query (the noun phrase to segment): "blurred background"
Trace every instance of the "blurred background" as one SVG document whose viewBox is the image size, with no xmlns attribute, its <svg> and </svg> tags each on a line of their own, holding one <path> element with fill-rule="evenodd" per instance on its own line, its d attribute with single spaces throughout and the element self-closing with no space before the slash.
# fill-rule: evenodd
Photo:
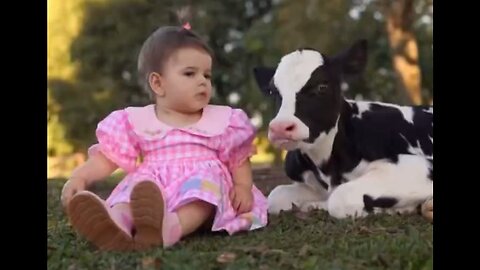
<svg viewBox="0 0 480 270">
<path fill-rule="evenodd" d="M 136 63 L 138 53 L 143 42 L 149 34 L 161 25 L 177 25 L 176 12 L 179 8 L 190 7 L 193 15 L 191 22 L 192 28 L 206 40 L 215 53 L 213 77 L 214 93 L 212 104 L 226 104 L 244 109 L 259 130 L 257 140 L 258 154 L 251 159 L 255 166 L 271 166 L 280 163 L 284 153 L 274 149 L 267 142 L 265 129 L 272 114 L 270 103 L 262 96 L 255 83 L 252 70 L 255 65 L 266 65 L 275 66 L 282 55 L 300 47 L 312 47 L 326 54 L 334 54 L 347 47 L 360 38 L 366 38 L 369 43 L 368 67 L 363 76 L 352 82 L 346 82 L 342 87 L 347 98 L 360 100 L 364 99 L 403 104 L 433 104 L 433 0 L 223 0 L 219 1 L 201 0 L 190 1 L 174 0 L 48 0 L 48 178 L 66 177 L 74 167 L 85 161 L 87 148 L 95 141 L 95 125 L 111 111 L 128 106 L 142 106 L 149 103 L 148 95 L 137 84 Z"/>
</svg>

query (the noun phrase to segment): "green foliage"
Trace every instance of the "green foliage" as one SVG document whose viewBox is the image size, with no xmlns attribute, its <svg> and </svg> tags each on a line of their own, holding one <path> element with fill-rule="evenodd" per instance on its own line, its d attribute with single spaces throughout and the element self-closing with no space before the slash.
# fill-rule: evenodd
<svg viewBox="0 0 480 270">
<path fill-rule="evenodd" d="M 72 147 L 69 143 L 64 140 L 65 136 L 65 132 L 64 125 L 61 124 L 59 120 L 60 114 L 60 109 L 58 104 L 52 98 L 50 88 L 47 92 L 47 127 L 48 131 L 47 140 L 47 146 L 48 156 L 64 155 L 72 152 Z"/>
<path fill-rule="evenodd" d="M 159 26 L 168 24 L 178 25 L 174 15 L 175 10 L 191 1 L 151 1 L 124 0 L 120 1 L 89 1 L 84 5 L 84 24 L 78 36 L 73 40 L 70 53 L 73 62 L 77 64 L 75 83 L 55 78 L 48 81 L 52 97 L 58 104 L 62 104 L 62 109 L 58 119 L 65 127 L 65 138 L 78 150 L 84 150 L 95 140 L 94 133 L 97 123 L 113 110 L 128 106 L 144 105 L 149 102 L 148 95 L 137 85 L 136 65 L 137 55 L 145 38 Z M 203 35 L 215 52 L 215 61 L 214 84 L 217 92 L 212 103 L 225 103 L 228 95 L 232 91 L 238 91 L 242 98 L 242 104 L 237 105 L 246 107 L 248 111 L 256 106 L 248 101 L 259 99 L 256 91 L 246 91 L 243 84 L 250 76 L 251 56 L 246 55 L 242 47 L 240 34 L 244 32 L 254 20 L 270 7 L 261 4 L 257 7 L 253 6 L 255 12 L 247 15 L 245 5 L 238 1 L 224 1 L 216 3 L 209 1 L 196 1 L 192 4 L 198 15 L 191 23 L 195 31 Z M 227 52 L 223 49 L 228 42 L 234 44 L 232 51 Z M 220 14 L 215 17 L 210 14 Z"/>
<path fill-rule="evenodd" d="M 53 54 L 55 46 L 49 47 L 49 68 L 59 73 L 65 72 L 72 73 L 72 78 L 64 76 L 49 76 L 49 124 L 49 150 L 52 154 L 86 150 L 89 145 L 94 142 L 96 124 L 111 111 L 128 106 L 144 105 L 150 102 L 147 94 L 137 85 L 136 63 L 139 50 L 145 38 L 159 26 L 168 24 L 179 25 L 174 16 L 175 10 L 188 4 L 193 7 L 194 17 L 191 23 L 194 30 L 206 39 L 215 52 L 213 81 L 215 92 L 212 103 L 228 104 L 244 108 L 251 117 L 260 117 L 262 131 L 272 115 L 272 110 L 258 90 L 253 77 L 252 68 L 257 65 L 275 65 L 283 54 L 299 46 L 306 46 L 316 48 L 328 54 L 335 53 L 349 45 L 357 38 L 367 38 L 369 42 L 369 61 L 365 75 L 350 83 L 350 89 L 345 93 L 350 99 L 360 94 L 365 98 L 396 102 L 395 82 L 381 9 L 378 1 L 342 1 L 338 0 L 322 1 L 277 1 L 273 0 L 253 1 L 227 0 L 223 1 L 151 0 L 85 0 L 69 6 L 70 15 L 64 18 L 66 26 L 61 28 L 57 19 L 54 29 L 62 36 L 60 29 L 75 39 L 67 42 L 63 39 L 50 38 L 56 44 L 70 44 L 68 53 L 64 53 L 63 46 L 57 46 L 62 54 Z M 432 97 L 432 36 L 431 24 L 416 23 L 415 31 L 419 44 L 424 96 Z M 425 14 L 429 16 L 431 1 L 419 2 L 416 22 Z M 70 18 L 82 18 L 78 36 L 68 27 Z M 358 20 L 348 15 L 354 7 L 360 10 Z M 231 93 L 237 93 L 240 98 L 237 102 L 230 103 Z M 65 5 L 66 2 L 56 1 L 54 5 Z M 50 52 L 54 60 L 50 62 Z M 71 72 L 73 65 L 76 72 Z"/>
<path fill-rule="evenodd" d="M 336 54 L 359 39 L 364 38 L 368 40 L 368 51 L 369 55 L 367 68 L 362 77 L 347 82 L 350 88 L 344 93 L 349 98 L 354 98 L 359 94 L 365 99 L 377 100 L 387 102 L 401 102 L 395 88 L 396 78 L 392 66 L 383 10 L 380 1 L 345 1 L 341 0 L 319 1 L 299 0 L 297 1 L 284 1 L 272 11 L 272 19 L 269 24 L 272 28 L 265 31 L 264 25 L 260 24 L 258 28 L 250 31 L 258 31 L 263 39 L 258 44 L 263 44 L 270 47 L 260 55 L 266 55 L 272 65 L 276 63 L 281 55 L 300 47 L 308 47 L 317 49 L 328 55 Z M 419 45 L 421 66 L 423 73 L 423 80 L 424 96 L 431 96 L 433 91 L 432 80 L 432 36 L 431 24 L 424 24 L 420 23 L 423 16 L 430 17 L 429 8 L 432 4 L 425 1 L 419 1 L 423 3 L 417 7 L 418 11 L 414 20 L 416 25 L 415 32 L 417 36 Z"/>
</svg>

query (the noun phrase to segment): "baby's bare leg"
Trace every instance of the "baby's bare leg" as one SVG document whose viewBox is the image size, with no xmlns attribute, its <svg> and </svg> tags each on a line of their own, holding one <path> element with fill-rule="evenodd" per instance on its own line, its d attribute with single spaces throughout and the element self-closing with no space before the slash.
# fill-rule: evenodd
<svg viewBox="0 0 480 270">
<path fill-rule="evenodd" d="M 130 205 L 127 203 L 118 203 L 111 208 L 111 213 L 110 211 L 113 220 L 114 220 L 123 227 L 127 231 L 131 233 L 133 225 L 131 209 L 130 210 Z"/>
<path fill-rule="evenodd" d="M 214 206 L 208 202 L 198 200 L 187 204 L 179 208 L 177 212 L 179 219 L 180 224 L 182 228 L 182 236 L 185 236 L 195 231 L 202 225 L 211 217 L 214 212 Z"/>
<path fill-rule="evenodd" d="M 175 212 L 167 212 L 163 222 L 163 236 L 164 246 L 168 247 L 173 245 L 181 239 L 181 237 L 185 236 L 195 231 L 205 223 L 211 217 L 212 217 L 214 206 L 206 202 L 198 200 L 200 201 L 195 201 L 182 206 Z"/>
</svg>

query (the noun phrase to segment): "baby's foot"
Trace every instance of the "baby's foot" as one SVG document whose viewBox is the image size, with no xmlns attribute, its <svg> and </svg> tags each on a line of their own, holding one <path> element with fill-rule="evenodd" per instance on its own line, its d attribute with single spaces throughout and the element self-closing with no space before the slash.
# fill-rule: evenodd
<svg viewBox="0 0 480 270">
<path fill-rule="evenodd" d="M 164 200 L 162 193 L 156 184 L 150 181 L 143 181 L 136 185 L 132 191 L 130 205 L 136 232 L 134 236 L 135 245 L 137 249 L 145 249 L 155 245 L 163 244 L 164 247 L 168 247 L 179 241 L 182 235 L 182 231 L 177 214 L 168 212 Z"/>
<path fill-rule="evenodd" d="M 130 196 L 130 205 L 136 233 L 134 235 L 134 241 L 137 249 L 145 249 L 155 245 L 159 245 L 163 243 L 162 230 L 163 220 L 165 209 L 163 196 L 156 184 L 150 181 L 144 181 L 135 185 Z"/>
<path fill-rule="evenodd" d="M 120 224 L 119 224 L 112 219 L 109 208 L 105 204 L 103 200 L 93 193 L 86 191 L 81 191 L 74 196 L 68 206 L 68 212 L 71 223 L 75 230 L 85 237 L 94 244 L 101 250 L 116 250 L 121 251 L 133 249 L 133 240 L 129 231 Z"/>
</svg>

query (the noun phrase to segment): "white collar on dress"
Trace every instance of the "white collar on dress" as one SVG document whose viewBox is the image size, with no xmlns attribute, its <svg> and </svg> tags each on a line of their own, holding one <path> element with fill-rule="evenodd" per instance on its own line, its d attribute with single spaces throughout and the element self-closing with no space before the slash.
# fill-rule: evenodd
<svg viewBox="0 0 480 270">
<path fill-rule="evenodd" d="M 128 115 L 129 121 L 136 133 L 143 137 L 155 139 L 159 139 L 165 136 L 170 131 L 176 129 L 185 131 L 200 136 L 211 137 L 219 135 L 223 133 L 229 125 L 229 121 L 232 113 L 232 108 L 227 106 L 215 105 L 207 105 L 203 110 L 202 116 L 199 121 L 186 127 L 178 128 L 170 126 L 158 119 L 155 113 L 155 104 L 151 104 L 143 107 L 128 107 L 125 109 Z"/>
</svg>

